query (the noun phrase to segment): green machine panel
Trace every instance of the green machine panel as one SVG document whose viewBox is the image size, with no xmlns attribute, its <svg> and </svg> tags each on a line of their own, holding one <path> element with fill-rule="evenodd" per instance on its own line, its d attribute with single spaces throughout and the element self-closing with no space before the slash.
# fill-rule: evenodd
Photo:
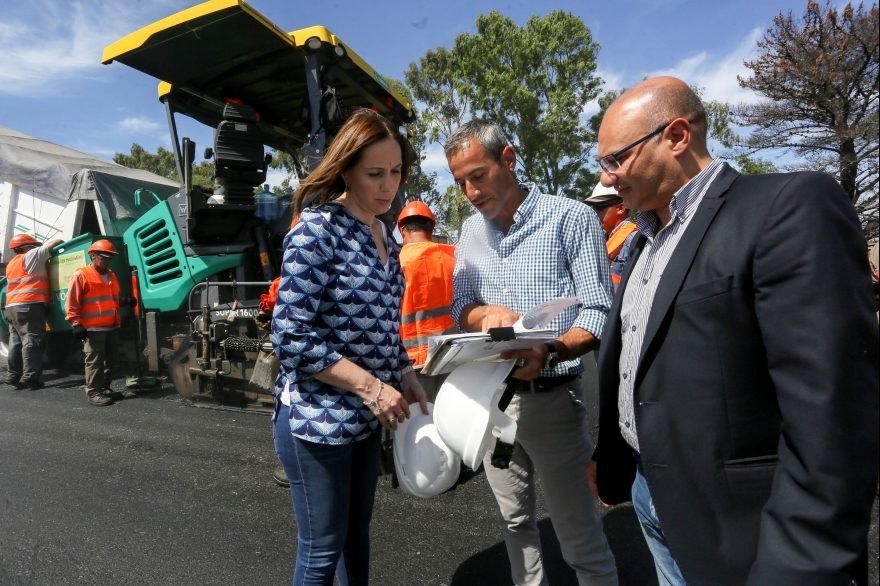
<svg viewBox="0 0 880 586">
<path fill-rule="evenodd" d="M 139 288 L 143 305 L 149 311 L 175 311 L 183 305 L 195 284 L 222 271 L 239 266 L 244 262 L 244 254 L 231 254 L 220 256 L 187 257 L 169 202 L 165 201 L 151 209 L 135 222 L 125 233 L 124 240 L 128 248 L 129 263 L 138 269 Z"/>
</svg>

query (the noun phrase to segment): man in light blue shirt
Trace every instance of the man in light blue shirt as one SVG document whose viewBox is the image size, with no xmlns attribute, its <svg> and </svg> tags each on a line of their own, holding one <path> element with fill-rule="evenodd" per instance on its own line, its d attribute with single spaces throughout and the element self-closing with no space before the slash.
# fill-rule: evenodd
<svg viewBox="0 0 880 586">
<path fill-rule="evenodd" d="M 513 376 L 524 381 L 505 412 L 517 421 L 517 443 L 508 469 L 495 468 L 488 454 L 483 463 L 498 505 L 499 521 L 510 559 L 513 582 L 518 586 L 545 586 L 548 582 L 543 570 L 536 514 L 535 473 L 541 477 L 545 499 L 566 562 L 576 571 L 580 585 L 617 585 L 616 567 L 585 474 L 592 452 L 586 421 L 580 375 L 583 370 L 579 357 L 597 347 L 611 302 L 612 289 L 603 231 L 596 215 L 577 201 L 541 193 L 537 187 L 520 185 L 515 174 L 516 154 L 497 125 L 474 119 L 455 131 L 443 147 L 456 182 L 479 212 L 465 222 L 457 248 L 452 316 L 462 331 L 485 331 L 492 327 L 511 326 L 529 309 L 552 298 L 577 297 L 581 306 L 566 309 L 549 324 L 559 338 L 531 349 L 506 353 L 503 357 L 521 359 L 524 363 Z"/>
</svg>

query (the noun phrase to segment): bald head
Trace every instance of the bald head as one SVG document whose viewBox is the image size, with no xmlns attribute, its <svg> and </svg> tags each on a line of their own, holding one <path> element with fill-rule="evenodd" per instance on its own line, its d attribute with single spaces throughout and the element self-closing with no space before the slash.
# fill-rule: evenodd
<svg viewBox="0 0 880 586">
<path fill-rule="evenodd" d="M 636 85 L 617 99 L 608 110 L 618 110 L 618 114 L 626 118 L 634 117 L 643 121 L 645 133 L 650 132 L 667 124 L 677 118 L 684 118 L 690 122 L 692 132 L 691 147 L 701 153 L 708 152 L 706 147 L 707 121 L 705 110 L 699 97 L 685 82 L 673 77 L 662 76 L 646 80 Z"/>
<path fill-rule="evenodd" d="M 605 114 L 598 133 L 598 154 L 604 164 L 601 179 L 602 185 L 615 188 L 627 208 L 643 211 L 654 210 L 664 226 L 670 219 L 669 204 L 675 193 L 710 163 L 712 159 L 706 144 L 706 114 L 698 97 L 683 81 L 670 77 L 660 77 L 647 80 L 633 87 L 614 102 Z"/>
</svg>

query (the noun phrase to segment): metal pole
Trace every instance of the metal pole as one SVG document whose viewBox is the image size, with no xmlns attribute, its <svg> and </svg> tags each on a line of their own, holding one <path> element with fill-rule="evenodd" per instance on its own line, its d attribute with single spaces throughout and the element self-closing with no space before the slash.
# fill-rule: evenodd
<svg viewBox="0 0 880 586">
<path fill-rule="evenodd" d="M 173 108 L 169 97 L 167 96 L 161 98 L 165 106 L 166 115 L 172 140 L 172 149 L 174 156 L 180 182 L 180 189 L 185 192 L 185 178 L 183 170 L 182 160 Z"/>
<path fill-rule="evenodd" d="M 308 156 L 307 164 L 309 171 L 313 171 L 324 155 L 325 137 L 325 131 L 321 125 L 321 103 L 322 93 L 318 55 L 314 53 L 310 53 L 305 56 L 305 64 L 307 84 L 311 115 L 311 129 L 310 143 L 306 150 Z"/>
</svg>

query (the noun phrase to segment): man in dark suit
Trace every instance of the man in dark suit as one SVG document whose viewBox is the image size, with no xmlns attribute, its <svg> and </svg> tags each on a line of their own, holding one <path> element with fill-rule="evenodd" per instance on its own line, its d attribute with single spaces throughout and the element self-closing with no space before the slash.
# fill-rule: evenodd
<svg viewBox="0 0 880 586">
<path fill-rule="evenodd" d="M 706 116 L 698 97 L 680 80 L 661 76 L 636 85 L 609 108 L 600 127 L 598 148 L 604 186 L 614 186 L 628 208 L 640 210 L 637 236 L 603 334 L 600 355 L 600 429 L 594 460 L 587 471 L 599 498 L 610 505 L 632 500 L 663 584 L 718 585 L 790 585 L 865 584 L 867 577 L 867 534 L 878 471 L 878 326 L 871 307 L 871 286 L 865 266 L 865 241 L 851 202 L 831 176 L 811 172 L 747 176 L 712 158 L 706 146 Z"/>
</svg>

